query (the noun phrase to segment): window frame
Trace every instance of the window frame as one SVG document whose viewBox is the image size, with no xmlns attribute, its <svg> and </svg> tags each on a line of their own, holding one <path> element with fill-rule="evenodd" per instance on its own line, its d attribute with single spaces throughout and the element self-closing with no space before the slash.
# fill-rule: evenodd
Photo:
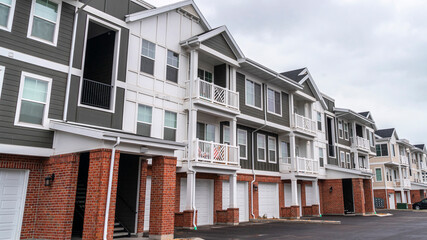
<svg viewBox="0 0 427 240">
<path fill-rule="evenodd" d="M 5 66 L 0 65 L 0 101 L 1 99 L 3 86 L 4 80 L 5 70 L 6 70 Z"/>
<path fill-rule="evenodd" d="M 10 6 L 8 7 L 10 7 L 9 11 L 9 15 L 8 19 L 7 26 L 1 26 L 0 24 L 0 30 L 4 30 L 5 31 L 11 32 L 13 23 L 14 15 L 15 12 L 16 0 L 12 0 L 12 2 Z"/>
<path fill-rule="evenodd" d="M 264 101 L 263 100 L 263 94 L 262 84 L 256 81 L 252 80 L 246 78 L 245 81 L 245 105 L 259 110 L 263 110 Z M 248 86 L 248 82 L 250 82 L 253 84 L 254 88 L 254 103 L 253 105 L 249 103 L 248 102 L 248 96 L 247 92 Z M 255 84 L 261 85 L 260 86 L 261 92 L 260 90 L 261 95 L 260 97 L 261 99 L 260 103 L 261 101 L 260 107 L 257 107 L 255 102 L 256 95 L 255 88 Z"/>
<path fill-rule="evenodd" d="M 344 139 L 348 141 L 349 139 L 349 123 L 347 122 L 343 122 L 343 135 Z"/>
<path fill-rule="evenodd" d="M 267 150 L 266 135 L 264 134 L 257 133 L 257 143 L 256 141 L 257 149 L 257 153 L 256 158 L 257 156 L 257 161 L 262 162 L 267 162 L 267 154 L 266 152 Z M 264 141 L 264 145 L 263 147 L 265 148 L 260 148 L 258 144 L 259 144 L 259 138 L 262 137 L 263 137 Z M 264 151 L 264 159 L 259 159 L 259 149 L 263 149 Z"/>
<path fill-rule="evenodd" d="M 379 143 L 381 144 L 376 144 L 376 153 L 377 157 L 385 157 L 390 156 L 389 153 L 388 148 L 388 144 L 386 143 Z M 387 155 L 383 155 L 383 151 L 381 150 L 383 150 L 382 146 L 385 145 L 387 150 Z M 378 155 L 378 151 L 377 147 L 379 146 L 381 155 Z"/>
<path fill-rule="evenodd" d="M 325 152 L 323 148 L 319 147 L 318 146 L 318 151 L 319 165 L 320 167 L 324 167 L 325 165 L 325 157 L 324 152 Z"/>
<path fill-rule="evenodd" d="M 214 73 L 209 70 L 207 70 L 204 68 L 199 66 L 198 68 L 198 72 L 199 70 L 202 71 L 203 71 L 203 78 L 200 78 L 198 75 L 197 77 L 202 80 L 210 83 L 214 83 Z M 207 81 L 206 78 L 206 72 L 210 73 L 212 77 L 211 82 Z"/>
<path fill-rule="evenodd" d="M 156 43 L 155 43 L 144 38 L 141 38 L 140 44 L 141 48 L 139 55 L 139 61 L 138 72 L 141 74 L 146 74 L 150 76 L 154 76 L 155 72 L 156 63 L 155 56 L 156 58 L 157 47 Z M 141 57 L 143 57 L 153 61 L 153 74 L 148 73 L 141 70 Z M 144 41 L 146 41 L 154 45 L 154 58 L 153 58 L 149 56 L 143 55 L 143 46 L 142 46 Z M 167 60 L 166 63 L 167 65 Z"/>
<path fill-rule="evenodd" d="M 375 168 L 375 182 L 383 182 L 383 177 L 382 174 L 383 176 L 382 169 L 383 168 Z M 377 170 L 379 169 L 380 170 L 380 174 L 381 180 L 378 180 Z"/>
<path fill-rule="evenodd" d="M 48 77 L 43 76 L 27 72 L 22 71 L 21 76 L 16 110 L 15 115 L 14 125 L 17 126 L 42 129 L 48 129 L 49 127 L 49 120 L 48 115 L 50 106 L 50 102 L 52 86 L 53 79 Z M 27 77 L 32 78 L 37 80 L 44 81 L 48 83 L 48 87 L 46 95 L 46 101 L 44 110 L 43 115 L 42 123 L 41 125 L 23 122 L 19 122 L 19 118 L 21 111 L 21 107 L 23 98 L 23 94 L 25 79 Z M 30 101 L 32 100 L 27 100 L 23 99 L 26 101 Z M 36 101 L 31 101 L 34 102 Z"/>
<path fill-rule="evenodd" d="M 272 136 L 268 136 L 267 140 L 268 156 L 268 162 L 271 163 L 277 163 L 277 138 Z M 276 160 L 272 161 L 270 159 L 270 151 L 274 151 L 275 158 L 274 159 Z M 269 141 L 272 140 L 274 141 L 274 150 L 270 149 L 270 146 Z"/>
<path fill-rule="evenodd" d="M 346 167 L 346 168 L 351 169 L 352 169 L 351 158 L 351 154 L 347 152 L 345 154 L 346 163 L 345 161 Z"/>
<path fill-rule="evenodd" d="M 270 87 L 267 87 L 267 111 L 268 113 L 276 115 L 282 117 L 282 92 L 274 89 Z M 268 100 L 269 92 L 269 91 L 273 91 L 274 95 L 273 94 L 274 100 L 274 110 L 273 112 L 269 110 L 270 105 Z M 275 105 L 276 99 L 276 93 L 279 93 L 279 100 L 280 104 L 279 111 L 281 113 L 277 113 L 275 107 L 277 106 Z M 262 88 L 261 91 L 262 93 Z"/>
<path fill-rule="evenodd" d="M 316 113 L 317 121 L 316 119 L 317 125 L 317 131 L 323 132 L 323 124 L 322 117 L 322 113 L 318 111 L 316 111 Z M 319 122 L 319 118 L 320 116 L 320 120 Z M 319 128 L 320 126 L 320 130 Z"/>
<path fill-rule="evenodd" d="M 175 140 L 173 141 L 176 141 L 177 135 L 178 119 L 178 113 L 173 111 L 165 110 L 164 109 L 163 116 L 163 140 L 165 137 L 165 128 L 175 130 Z M 176 117 L 175 119 L 176 123 L 176 127 L 174 128 L 166 126 L 165 122 L 166 120 L 166 112 L 174 113 Z"/>
<path fill-rule="evenodd" d="M 165 80 L 171 82 L 175 84 L 178 84 L 179 82 L 179 73 L 180 57 L 180 53 L 178 53 L 169 49 L 166 49 L 166 59 L 165 76 Z M 170 67 L 174 69 L 176 69 L 177 73 L 177 77 L 176 82 L 167 78 L 168 67 Z M 177 54 L 177 64 L 178 66 L 176 67 L 168 63 L 169 59 L 169 52 L 174 53 L 172 54 Z"/>
<path fill-rule="evenodd" d="M 239 158 L 243 160 L 248 160 L 248 143 L 247 130 L 241 129 L 237 129 L 237 144 L 239 148 Z M 239 131 L 242 132 L 244 132 L 245 140 L 245 144 L 240 144 L 239 141 Z M 244 145 L 245 147 L 245 156 L 244 158 L 240 156 L 240 145 Z"/>
<path fill-rule="evenodd" d="M 343 139 L 344 135 L 343 125 L 343 121 L 342 120 L 338 120 L 338 135 L 339 139 Z M 341 125 L 341 129 L 340 127 Z"/>
<path fill-rule="evenodd" d="M 33 22 L 35 15 L 34 16 L 36 0 L 32 0 L 32 2 L 30 14 L 28 27 L 27 34 L 27 38 L 44 43 L 50 45 L 57 47 L 55 46 L 57 46 L 59 31 L 60 22 L 62 6 L 62 1 L 58 0 L 48 0 L 57 4 L 58 4 L 57 14 L 57 18 L 55 24 L 55 28 L 54 32 L 53 41 L 51 42 L 47 40 L 43 39 L 33 36 L 32 35 Z M 43 18 L 43 20 L 47 20 L 45 19 Z"/>
<path fill-rule="evenodd" d="M 344 151 L 340 151 L 340 159 L 339 164 L 340 162 L 340 167 L 345 168 L 346 161 L 345 157 L 345 153 Z"/>
<path fill-rule="evenodd" d="M 231 137 L 230 126 L 228 126 L 224 125 L 223 127 L 223 131 L 222 140 L 223 144 L 226 144 L 231 145 Z M 228 133 L 229 137 L 228 141 L 226 141 L 225 136 L 226 130 L 228 130 Z"/>
</svg>

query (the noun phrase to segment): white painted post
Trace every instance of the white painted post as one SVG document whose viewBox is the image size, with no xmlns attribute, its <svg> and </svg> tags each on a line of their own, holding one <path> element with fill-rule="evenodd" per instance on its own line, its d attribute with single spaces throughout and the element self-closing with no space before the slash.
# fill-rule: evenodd
<svg viewBox="0 0 427 240">
<path fill-rule="evenodd" d="M 194 200 L 192 188 L 193 190 L 195 187 L 195 176 L 194 172 L 188 171 L 187 174 L 187 178 L 186 201 L 185 210 L 193 210 L 193 200 Z"/>
<path fill-rule="evenodd" d="M 355 152 L 354 150 L 354 160 L 356 168 L 357 169 L 361 168 L 359 166 L 359 157 L 357 149 Z"/>
<path fill-rule="evenodd" d="M 411 199 L 411 195 L 410 190 L 407 191 L 408 193 L 407 197 L 408 195 L 408 203 L 411 204 L 412 203 Z"/>
<path fill-rule="evenodd" d="M 290 116 L 290 121 L 291 127 L 295 127 L 294 108 L 294 100 L 292 92 L 290 95 L 289 93 L 289 100 Z"/>
<path fill-rule="evenodd" d="M 290 202 L 292 202 L 291 206 L 299 206 L 298 197 L 298 192 L 297 181 L 296 179 L 292 179 L 291 182 L 292 197 L 292 201 Z"/>
<path fill-rule="evenodd" d="M 237 175 L 238 174 L 234 173 L 230 175 L 229 180 L 229 193 L 230 199 L 229 208 L 237 208 Z"/>
<path fill-rule="evenodd" d="M 290 144 L 290 155 L 292 167 L 294 167 L 294 171 L 297 171 L 298 167 L 297 169 L 298 165 L 296 159 L 296 155 L 295 151 L 296 147 L 295 142 L 295 136 L 292 132 L 290 135 L 289 133 Z"/>
</svg>

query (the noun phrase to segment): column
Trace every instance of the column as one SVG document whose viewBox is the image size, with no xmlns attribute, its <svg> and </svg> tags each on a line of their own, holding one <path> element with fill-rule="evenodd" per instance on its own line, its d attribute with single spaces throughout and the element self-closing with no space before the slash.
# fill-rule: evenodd
<svg viewBox="0 0 427 240">
<path fill-rule="evenodd" d="M 138 213 L 137 233 L 141 235 L 144 231 L 144 222 L 145 208 L 146 192 L 147 172 L 148 163 L 146 159 L 142 159 L 141 161 L 140 159 L 140 181 L 139 186 L 140 184 L 139 192 Z"/>
<path fill-rule="evenodd" d="M 318 179 L 312 181 L 313 191 L 314 191 L 315 201 L 313 205 L 312 206 L 312 214 L 315 215 L 319 215 L 320 217 L 320 197 L 319 192 Z"/>
<path fill-rule="evenodd" d="M 354 150 L 354 162 L 357 170 L 358 169 L 360 168 L 359 161 L 359 157 L 357 149 L 355 152 Z"/>
<path fill-rule="evenodd" d="M 298 168 L 298 164 L 296 158 L 296 152 L 295 135 L 292 133 L 290 133 L 289 136 L 290 141 L 289 144 L 291 163 L 293 169 L 295 172 Z"/>
<path fill-rule="evenodd" d="M 310 141 L 307 140 L 306 143 L 306 156 L 307 158 L 311 158 L 311 145 Z"/>
<path fill-rule="evenodd" d="M 230 175 L 229 180 L 229 193 L 230 199 L 229 207 L 227 210 L 227 223 L 230 224 L 234 225 L 238 225 L 239 221 L 239 209 L 237 206 L 237 174 L 235 173 Z"/>
<path fill-rule="evenodd" d="M 236 68 L 232 66 L 230 66 L 230 90 L 233 91 L 237 91 L 236 86 L 237 85 L 236 80 Z"/>
<path fill-rule="evenodd" d="M 300 208 L 298 200 L 298 192 L 297 181 L 296 179 L 292 179 L 291 182 L 292 197 L 291 212 L 291 218 L 299 218 L 300 216 Z"/>
<path fill-rule="evenodd" d="M 153 158 L 152 167 L 152 182 L 151 195 L 150 216 L 149 235 L 150 239 L 174 239 L 174 216 L 175 196 L 176 174 L 176 157 L 171 157 L 159 156 Z"/>
<path fill-rule="evenodd" d="M 304 102 L 304 113 L 305 117 L 310 118 L 310 105 L 307 101 L 305 104 Z"/>
<path fill-rule="evenodd" d="M 195 173 L 191 171 L 188 171 L 187 174 L 187 178 L 186 197 L 186 201 L 185 210 L 193 210 L 193 206 L 194 198 L 193 189 L 195 189 Z"/>
<path fill-rule="evenodd" d="M 294 127 L 295 125 L 294 120 L 295 122 L 294 111 L 294 100 L 293 95 L 291 92 L 289 95 L 289 101 L 290 117 L 290 121 L 291 119 L 290 123 L 291 127 Z"/>
<path fill-rule="evenodd" d="M 237 119 L 234 118 L 233 120 L 229 122 L 230 126 L 230 142 L 231 146 L 237 146 Z"/>
<path fill-rule="evenodd" d="M 198 78 L 198 51 L 194 50 L 191 50 L 190 55 L 190 81 L 194 81 L 193 82 Z M 190 93 L 191 95 L 191 92 Z"/>
</svg>

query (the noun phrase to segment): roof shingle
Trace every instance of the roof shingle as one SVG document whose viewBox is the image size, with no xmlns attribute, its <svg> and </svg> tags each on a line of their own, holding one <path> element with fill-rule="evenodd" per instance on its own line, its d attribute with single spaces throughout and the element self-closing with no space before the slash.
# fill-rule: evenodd
<svg viewBox="0 0 427 240">
<path fill-rule="evenodd" d="M 381 129 L 376 131 L 375 134 L 383 138 L 388 138 L 392 136 L 395 129 L 394 128 L 390 128 L 388 129 Z"/>
</svg>

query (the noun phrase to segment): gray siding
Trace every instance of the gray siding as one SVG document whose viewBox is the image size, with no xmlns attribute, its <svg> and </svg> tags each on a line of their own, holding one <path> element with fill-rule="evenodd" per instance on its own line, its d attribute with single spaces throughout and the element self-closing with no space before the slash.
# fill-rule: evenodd
<svg viewBox="0 0 427 240">
<path fill-rule="evenodd" d="M 62 9 L 60 17 L 60 22 L 57 45 L 57 47 L 47 44 L 28 38 L 27 35 L 32 1 L 28 0 L 17 0 L 16 5 L 11 32 L 5 31 L 0 31 L 1 46 L 10 49 L 28 54 L 45 59 L 63 64 L 68 65 L 69 56 L 71 43 L 74 14 L 74 7 L 65 3 L 62 4 Z"/>
<path fill-rule="evenodd" d="M 222 34 L 220 34 L 207 40 L 205 41 L 201 43 L 223 54 L 228 57 L 232 58 L 232 59 L 236 60 L 237 58 L 230 47 Z"/>
<path fill-rule="evenodd" d="M 125 15 L 141 11 L 146 10 L 146 9 L 138 4 L 134 3 L 129 0 L 91 0 L 88 5 L 106 13 L 115 17 L 121 20 L 125 20 Z M 89 0 L 80 0 L 80 2 L 86 3 Z"/>
<path fill-rule="evenodd" d="M 308 84 L 308 83 L 306 80 L 303 84 L 304 87 L 302 91 L 307 94 L 315 98 L 315 96 L 312 90 Z"/>
<path fill-rule="evenodd" d="M 323 98 L 327 106 L 327 110 L 331 112 L 335 111 L 334 110 L 334 106 L 335 108 L 334 102 L 331 101 L 326 98 Z"/>
<path fill-rule="evenodd" d="M 116 93 L 115 112 L 111 113 L 103 111 L 91 109 L 83 107 L 78 107 L 78 102 L 80 82 L 80 78 L 73 75 L 71 83 L 70 96 L 68 112 L 68 120 L 70 121 L 88 124 L 105 127 L 109 128 L 122 129 L 123 114 L 124 100 L 124 95 L 125 91 L 121 88 L 117 88 Z"/>
<path fill-rule="evenodd" d="M 250 106 L 245 105 L 245 75 L 241 74 L 242 73 L 237 73 L 236 76 L 237 86 L 237 90 L 239 93 L 240 110 L 242 114 L 244 114 L 248 115 L 262 119 L 264 119 L 264 111 Z"/>
<path fill-rule="evenodd" d="M 53 131 L 14 126 L 14 122 L 20 85 L 21 73 L 23 71 L 47 77 L 52 78 L 52 87 L 48 117 L 52 119 L 62 119 L 66 84 L 66 74 L 48 69 L 21 62 L 8 58 L 0 57 L 0 65 L 5 66 L 5 73 L 3 87 L 0 102 L 0 142 L 5 144 L 22 145 L 26 146 L 43 147 L 48 148 L 52 147 L 53 135 Z"/>
<path fill-rule="evenodd" d="M 131 1 L 129 5 L 129 14 L 131 14 L 142 11 L 147 10 L 147 9 L 138 4 Z"/>
</svg>

